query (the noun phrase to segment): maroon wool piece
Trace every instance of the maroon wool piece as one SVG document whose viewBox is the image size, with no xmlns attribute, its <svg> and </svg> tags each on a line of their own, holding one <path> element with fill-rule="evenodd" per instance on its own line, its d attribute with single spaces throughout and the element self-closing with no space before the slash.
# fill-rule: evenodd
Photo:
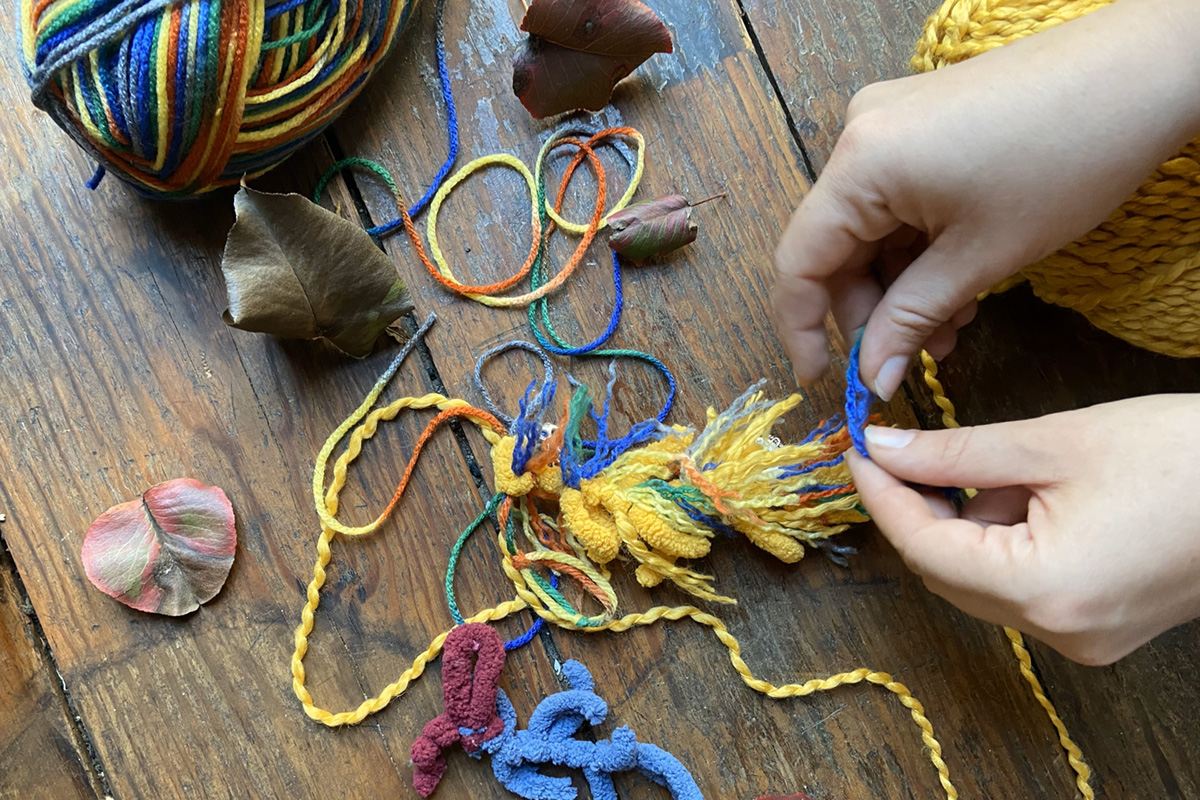
<svg viewBox="0 0 1200 800">
<path fill-rule="evenodd" d="M 467 753 L 475 753 L 484 742 L 491 740 L 503 732 L 504 724 L 496 714 L 496 703 L 499 679 L 505 663 L 506 654 L 500 636 L 485 623 L 471 623 L 458 626 L 450 632 L 444 644 L 442 669 L 444 711 L 424 726 L 422 733 L 411 748 L 410 757 L 416 769 L 413 779 L 414 787 L 422 797 L 430 797 L 447 769 L 447 763 L 443 751 L 459 742 Z"/>
</svg>

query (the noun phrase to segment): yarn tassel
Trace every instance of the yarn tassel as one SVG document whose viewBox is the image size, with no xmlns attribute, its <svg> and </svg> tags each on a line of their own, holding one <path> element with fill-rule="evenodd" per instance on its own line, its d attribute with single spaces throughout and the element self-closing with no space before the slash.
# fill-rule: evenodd
<svg viewBox="0 0 1200 800">
<path fill-rule="evenodd" d="M 558 454 L 547 452 L 561 440 L 543 440 L 542 470 L 558 470 L 549 480 L 530 470 L 532 433 L 542 427 L 541 416 L 553 389 L 529 390 L 511 435 L 494 447 L 493 456 L 501 486 L 523 495 L 540 483 L 563 483 L 558 495 L 562 531 L 598 565 L 606 565 L 624 552 L 638 562 L 636 577 L 643 586 L 652 587 L 667 579 L 694 596 L 720 602 L 734 602 L 715 593 L 711 578 L 676 563 L 707 556 L 715 536 L 742 533 L 756 545 L 788 563 L 799 561 L 809 547 L 868 518 L 858 501 L 843 454 L 852 444 L 846 427 L 835 420 L 821 424 L 803 443 L 779 446 L 768 435 L 775 422 L 802 402 L 799 394 L 778 402 L 765 401 L 759 382 L 720 414 L 710 409 L 707 424 L 700 433 L 660 425 L 653 419 L 636 424 L 626 436 L 614 440 L 608 436 L 608 401 L 601 414 L 594 411 L 587 385 L 579 384 L 569 404 Z M 579 430 L 589 416 L 597 422 L 597 439 L 585 441 Z"/>
</svg>

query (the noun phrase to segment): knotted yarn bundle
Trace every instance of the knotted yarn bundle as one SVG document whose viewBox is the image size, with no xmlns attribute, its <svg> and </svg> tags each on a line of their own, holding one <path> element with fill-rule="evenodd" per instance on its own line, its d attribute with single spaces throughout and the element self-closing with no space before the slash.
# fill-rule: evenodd
<svg viewBox="0 0 1200 800">
<path fill-rule="evenodd" d="M 601 412 L 594 410 L 587 385 L 577 385 L 559 425 L 547 436 L 544 417 L 556 390 L 553 382 L 527 397 L 509 435 L 493 443 L 492 460 L 498 490 L 511 501 L 528 496 L 558 500 L 558 519 L 544 521 L 544 527 L 555 526 L 576 555 L 602 567 L 623 554 L 637 561 L 636 577 L 641 585 L 652 588 L 667 579 L 691 594 L 709 600 L 733 602 L 714 593 L 710 578 L 676 562 L 705 557 L 717 536 L 742 533 L 757 546 L 790 564 L 800 560 L 808 547 L 866 519 L 842 455 L 852 444 L 844 424 L 836 419 L 825 422 L 798 444 L 783 444 L 769 435 L 773 425 L 802 402 L 798 394 L 777 402 L 764 399 L 760 381 L 721 412 L 709 408 L 705 427 L 698 431 L 644 420 L 621 438 L 609 438 L 607 400 Z M 596 421 L 598 438 L 585 441 L 580 428 L 590 418 Z"/>
<path fill-rule="evenodd" d="M 1200 356 L 1200 140 L 1195 140 L 1151 174 L 1134 194 L 1100 226 L 1057 252 L 1024 269 L 1020 275 L 996 288 L 1001 291 L 1025 280 L 1042 300 L 1081 312 L 1094 326 L 1145 349 L 1178 357 Z M 953 64 L 1107 6 L 1113 0 L 948 0 L 927 21 L 911 66 L 918 72 L 927 72 Z"/>
<path fill-rule="evenodd" d="M 362 88 L 409 19 L 417 0 L 147 0 L 20 0 L 22 61 L 34 102 L 103 167 L 114 170 L 146 195 L 178 197 L 196 194 L 266 172 L 323 130 Z"/>
</svg>

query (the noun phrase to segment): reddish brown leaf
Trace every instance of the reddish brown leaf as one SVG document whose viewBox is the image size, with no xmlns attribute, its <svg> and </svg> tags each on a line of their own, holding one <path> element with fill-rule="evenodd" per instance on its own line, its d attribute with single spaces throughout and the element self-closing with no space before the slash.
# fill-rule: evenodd
<svg viewBox="0 0 1200 800">
<path fill-rule="evenodd" d="M 692 204 L 682 195 L 668 195 L 640 202 L 608 217 L 610 231 L 609 246 L 617 252 L 636 263 L 679 249 L 697 238 L 698 227 L 691 215 L 692 208 L 714 198 Z"/>
<path fill-rule="evenodd" d="M 671 53 L 673 46 L 669 31 L 653 11 L 638 0 L 533 0 L 520 26 L 531 35 L 514 62 L 513 91 L 536 119 L 580 109 L 597 111 L 607 105 L 615 85 L 656 52 Z"/>
<path fill-rule="evenodd" d="M 757 800 L 816 800 L 803 793 L 797 793 L 795 794 L 786 796 L 778 795 L 761 796 L 755 799 Z"/>
<path fill-rule="evenodd" d="M 190 613 L 219 593 L 231 569 L 236 543 L 233 508 L 223 490 L 191 479 L 176 479 L 151 487 L 139 499 L 114 506 L 96 519 L 86 533 L 81 554 L 88 579 L 101 591 L 138 610 L 174 616 Z"/>
</svg>

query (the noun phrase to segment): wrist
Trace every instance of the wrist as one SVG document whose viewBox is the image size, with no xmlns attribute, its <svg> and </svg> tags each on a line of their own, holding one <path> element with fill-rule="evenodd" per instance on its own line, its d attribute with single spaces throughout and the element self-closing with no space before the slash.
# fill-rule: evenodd
<svg viewBox="0 0 1200 800">
<path fill-rule="evenodd" d="M 1200 3 L 1195 0 L 1120 0 L 1074 22 L 1091 49 L 1104 48 L 1112 70 L 1113 109 L 1126 116 L 1125 124 L 1143 131 L 1147 140 L 1141 145 L 1156 144 L 1159 150 L 1156 163 L 1171 156 L 1186 143 L 1200 134 Z"/>
</svg>

